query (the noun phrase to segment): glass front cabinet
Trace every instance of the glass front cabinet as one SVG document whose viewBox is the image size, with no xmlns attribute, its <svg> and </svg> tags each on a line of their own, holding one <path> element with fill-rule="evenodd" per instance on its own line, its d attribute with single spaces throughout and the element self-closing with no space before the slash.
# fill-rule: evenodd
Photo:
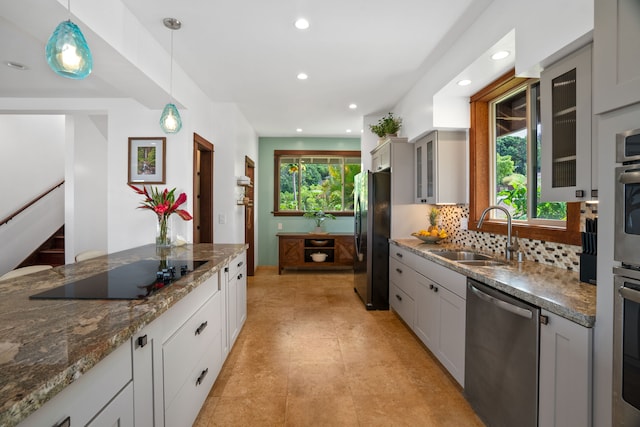
<svg viewBox="0 0 640 427">
<path fill-rule="evenodd" d="M 467 144 L 465 131 L 434 131 L 416 140 L 414 144 L 415 203 L 431 204 L 442 203 L 467 203 L 467 182 L 466 167 Z"/>
<path fill-rule="evenodd" d="M 563 201 L 567 202 L 591 200 L 593 189 L 595 192 L 595 179 L 592 186 L 592 106 L 591 102 L 592 80 L 591 45 L 587 45 L 542 71 L 540 80 L 541 92 L 540 98 L 542 135 L 541 148 L 541 201 Z"/>
</svg>

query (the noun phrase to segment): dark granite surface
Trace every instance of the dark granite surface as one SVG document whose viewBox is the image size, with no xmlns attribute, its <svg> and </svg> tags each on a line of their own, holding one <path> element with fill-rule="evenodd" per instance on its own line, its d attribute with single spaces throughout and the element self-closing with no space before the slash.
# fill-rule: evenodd
<svg viewBox="0 0 640 427">
<path fill-rule="evenodd" d="M 449 244 L 426 244 L 417 239 L 390 239 L 391 243 L 408 250 L 416 254 L 495 288 L 510 295 L 514 296 L 586 327 L 593 327 L 596 319 L 596 286 L 579 281 L 579 273 L 530 261 L 520 263 L 513 261 L 505 265 L 493 266 L 469 266 L 449 260 L 437 255 L 437 251 L 448 249 L 467 249 L 474 252 L 479 251 Z"/>
<path fill-rule="evenodd" d="M 195 244 L 157 251 L 153 244 L 0 282 L 0 426 L 12 426 L 17 424 L 123 343 L 127 342 L 133 335 L 214 274 L 237 255 L 246 249 L 246 244 Z M 159 266 L 163 256 L 178 260 L 211 260 L 191 273 L 146 299 L 140 300 L 31 300 L 28 296 L 139 260 L 158 260 Z"/>
</svg>

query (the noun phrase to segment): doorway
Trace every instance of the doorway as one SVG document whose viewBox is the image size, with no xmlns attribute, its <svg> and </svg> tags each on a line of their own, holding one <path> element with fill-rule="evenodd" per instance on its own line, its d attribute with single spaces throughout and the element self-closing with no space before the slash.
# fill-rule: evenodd
<svg viewBox="0 0 640 427">
<path fill-rule="evenodd" d="M 255 162 L 247 156 L 245 156 L 245 175 L 250 178 L 250 186 L 245 189 L 245 196 L 249 199 L 245 206 L 245 243 L 248 244 L 247 257 L 247 276 L 254 276 L 255 266 L 255 235 L 254 231 L 255 217 L 255 212 L 254 205 L 256 184 L 255 179 Z"/>
<path fill-rule="evenodd" d="M 194 161 L 193 174 L 193 195 L 194 199 L 193 216 L 193 243 L 213 243 L 213 191 L 214 161 L 214 145 L 196 133 L 194 133 L 193 156 Z"/>
</svg>

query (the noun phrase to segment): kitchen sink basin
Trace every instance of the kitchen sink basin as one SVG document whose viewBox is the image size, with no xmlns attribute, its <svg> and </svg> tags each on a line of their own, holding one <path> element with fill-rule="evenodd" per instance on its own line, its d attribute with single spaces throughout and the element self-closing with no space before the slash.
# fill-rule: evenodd
<svg viewBox="0 0 640 427">
<path fill-rule="evenodd" d="M 495 266 L 506 265 L 506 262 L 495 260 L 490 259 L 487 259 L 483 260 L 457 260 L 455 261 L 461 264 L 473 266 Z"/>
<path fill-rule="evenodd" d="M 435 254 L 450 260 L 457 261 L 470 261 L 487 260 L 491 261 L 492 259 L 491 257 L 486 255 L 474 252 L 466 251 L 454 251 L 445 250 L 443 251 L 434 251 L 434 255 Z"/>
</svg>

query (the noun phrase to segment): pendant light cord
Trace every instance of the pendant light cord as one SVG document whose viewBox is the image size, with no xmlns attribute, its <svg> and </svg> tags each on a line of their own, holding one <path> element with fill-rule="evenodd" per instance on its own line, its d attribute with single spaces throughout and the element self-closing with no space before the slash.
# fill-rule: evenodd
<svg viewBox="0 0 640 427">
<path fill-rule="evenodd" d="M 172 93 L 172 89 L 173 77 L 172 79 L 173 71 L 173 35 L 174 31 L 172 28 L 171 33 L 171 51 L 170 70 L 170 102 L 173 103 Z"/>
</svg>

